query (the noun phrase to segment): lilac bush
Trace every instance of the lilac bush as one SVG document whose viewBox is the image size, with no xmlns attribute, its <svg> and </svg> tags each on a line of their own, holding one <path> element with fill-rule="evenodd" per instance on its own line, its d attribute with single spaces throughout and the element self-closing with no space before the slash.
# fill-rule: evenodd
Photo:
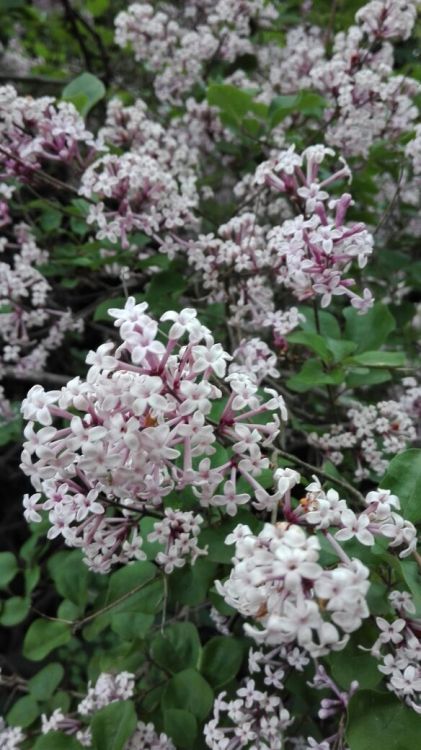
<svg viewBox="0 0 421 750">
<path fill-rule="evenodd" d="M 24 2 L 4 3 L 4 36 L 0 53 L 0 306 L 0 434 L 7 489 L 0 560 L 0 626 L 6 648 L 0 663 L 0 748 L 7 750 L 319 750 L 412 750 L 421 730 L 421 557 L 416 545 L 421 513 L 421 384 L 417 376 L 421 322 L 420 198 L 421 134 L 417 111 L 421 93 L 416 0 L 376 0 L 350 3 L 252 0 L 122 3 L 118 0 L 73 0 Z"/>
</svg>

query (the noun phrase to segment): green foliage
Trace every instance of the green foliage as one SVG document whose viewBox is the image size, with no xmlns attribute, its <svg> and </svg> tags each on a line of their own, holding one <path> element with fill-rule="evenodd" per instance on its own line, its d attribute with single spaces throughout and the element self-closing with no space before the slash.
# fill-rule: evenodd
<svg viewBox="0 0 421 750">
<path fill-rule="evenodd" d="M 84 118 L 89 112 L 105 95 L 106 90 L 102 81 L 90 73 L 84 72 L 68 84 L 63 90 L 63 99 L 73 103 Z"/>
<path fill-rule="evenodd" d="M 135 729 L 137 721 L 134 704 L 130 701 L 116 701 L 106 706 L 95 714 L 91 722 L 91 727 L 93 742 L 93 746 L 95 750 L 123 750 L 127 741 L 129 740 Z"/>
<path fill-rule="evenodd" d="M 413 522 L 416 523 L 421 521 L 421 449 L 409 449 L 392 459 L 386 474 L 381 483 L 381 487 L 390 490 L 399 497 L 400 502 L 404 517 Z"/>
<path fill-rule="evenodd" d="M 61 646 L 69 642 L 71 638 L 71 631 L 69 626 L 65 623 L 57 621 L 52 621 L 39 618 L 34 621 L 30 626 L 26 634 L 23 645 L 23 653 L 26 658 L 35 661 L 41 661 L 52 651 Z"/>
<path fill-rule="evenodd" d="M 203 650 L 200 669 L 203 675 L 216 691 L 234 679 L 240 669 L 244 654 L 244 646 L 242 642 L 233 637 L 215 636 L 207 642 Z"/>
<path fill-rule="evenodd" d="M 166 734 L 175 742 L 178 747 L 188 750 L 194 749 L 198 732 L 197 721 L 194 715 L 188 711 L 180 709 L 167 709 L 163 711 L 164 723 L 164 729 Z"/>
<path fill-rule="evenodd" d="M 5 588 L 14 578 L 18 572 L 18 566 L 17 561 L 14 554 L 10 552 L 2 552 L 0 555 L 0 588 Z"/>
<path fill-rule="evenodd" d="M 386 341 L 389 335 L 395 328 L 396 323 L 392 314 L 387 306 L 381 303 L 377 303 L 364 315 L 359 315 L 357 311 L 350 307 L 344 309 L 344 316 L 346 320 L 345 329 L 345 336 L 356 343 L 358 352 L 365 352 L 375 350 L 383 345 Z"/>
<path fill-rule="evenodd" d="M 198 721 L 203 721 L 208 715 L 212 707 L 214 695 L 209 683 L 195 670 L 190 668 L 182 671 L 173 676 L 168 682 L 164 691 L 161 702 L 163 710 L 174 709 L 183 709 L 193 714 Z"/>
<path fill-rule="evenodd" d="M 346 733 L 347 742 L 351 750 L 370 750 L 374 747 L 380 747 L 384 750 L 408 750 L 408 748 L 416 747 L 419 739 L 421 727 L 421 717 L 408 708 L 393 695 L 380 693 L 369 690 L 363 690 L 358 692 L 352 697 L 348 709 L 348 721 Z"/>
<path fill-rule="evenodd" d="M 172 673 L 176 673 L 188 668 L 197 666 L 201 650 L 200 639 L 196 627 L 191 623 L 187 622 L 183 623 L 175 623 L 156 635 L 151 642 L 150 652 L 154 662 L 164 670 Z"/>
<path fill-rule="evenodd" d="M 73 737 L 57 732 L 49 732 L 47 735 L 40 735 L 33 746 L 33 750 L 82 750 L 83 746 Z"/>
</svg>

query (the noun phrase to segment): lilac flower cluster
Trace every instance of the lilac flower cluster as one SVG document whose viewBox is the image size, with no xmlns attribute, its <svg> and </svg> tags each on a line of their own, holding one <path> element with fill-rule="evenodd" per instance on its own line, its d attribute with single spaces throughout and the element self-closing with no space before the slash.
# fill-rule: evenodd
<svg viewBox="0 0 421 750">
<path fill-rule="evenodd" d="M 379 631 L 379 636 L 371 649 L 372 655 L 383 662 L 377 667 L 387 678 L 387 687 L 416 712 L 421 714 L 421 618 L 416 616 L 416 608 L 412 598 L 408 592 L 392 591 L 389 597 L 391 603 L 399 618 L 390 623 L 382 617 L 377 617 L 376 621 Z"/>
<path fill-rule="evenodd" d="M 126 700 L 134 696 L 135 675 L 128 672 L 122 672 L 117 674 L 101 673 L 94 686 L 89 682 L 87 695 L 78 705 L 76 715 L 66 716 L 61 709 L 56 709 L 50 717 L 42 715 L 42 731 L 44 735 L 52 731 L 60 731 L 70 736 L 74 736 L 83 747 L 92 747 L 92 736 L 90 728 L 86 724 L 86 719 L 94 716 L 96 712 L 115 701 Z M 125 746 L 125 750 L 175 750 L 173 743 L 164 733 L 157 734 L 154 727 L 151 723 L 138 722 L 134 733 Z M 22 741 L 22 736 L 18 741 Z"/>
<path fill-rule="evenodd" d="M 316 536 L 308 536 L 303 528 L 295 524 L 279 523 L 275 525 L 265 524 L 264 529 L 256 537 L 247 526 L 239 525 L 225 541 L 229 544 L 235 543 L 234 565 L 228 580 L 223 583 L 217 582 L 217 589 L 229 605 L 246 617 L 251 617 L 259 622 L 259 627 L 245 623 L 245 632 L 259 643 L 268 645 L 293 644 L 305 649 L 312 657 L 322 656 L 333 650 L 341 650 L 346 644 L 350 633 L 358 629 L 369 613 L 365 598 L 369 587 L 368 577 L 369 571 L 359 560 L 346 558 L 337 567 L 324 570 L 319 562 L 320 543 Z"/>
<path fill-rule="evenodd" d="M 309 443 L 317 447 L 336 465 L 341 464 L 348 450 L 353 450 L 357 464 L 355 475 L 358 480 L 369 477 L 371 473 L 380 476 L 384 474 L 390 461 L 390 457 L 403 451 L 409 445 L 414 443 L 418 437 L 417 426 L 419 420 L 421 405 L 421 388 L 414 378 L 404 378 L 402 382 L 403 392 L 397 400 L 388 400 L 366 406 L 360 402 L 355 402 L 347 413 L 348 423 L 334 425 L 329 431 L 322 434 L 312 433 L 308 436 Z"/>
<path fill-rule="evenodd" d="M 49 539 L 62 535 L 68 545 L 83 549 L 87 561 L 94 570 L 105 572 L 115 563 L 143 557 L 137 530 L 139 519 L 149 511 L 162 515 L 166 494 L 191 486 L 199 505 L 222 507 L 230 515 L 235 515 L 240 505 L 250 501 L 252 495 L 237 488 L 239 480 L 245 480 L 257 501 L 264 505 L 271 502 L 269 493 L 258 481 L 269 463 L 264 450 L 269 450 L 280 429 L 279 411 L 283 421 L 287 416 L 283 399 L 271 389 L 264 389 L 262 398 L 253 377 L 242 372 L 226 375 L 227 363 L 231 358 L 197 319 L 195 310 L 185 309 L 181 313 L 167 312 L 160 318 L 163 324 L 169 323 L 168 339 L 163 343 L 158 323 L 146 313 L 147 303 L 136 304 L 134 298 L 129 298 L 124 309 L 110 309 L 122 339 L 119 347 L 107 342 L 86 357 L 90 368 L 85 382 L 76 377 L 59 391 L 46 391 L 39 385 L 32 387 L 22 405 L 22 412 L 27 422 L 21 468 L 30 478 L 37 492 L 24 500 L 26 519 L 41 522 L 41 511 L 47 511 L 50 522 Z M 203 554 L 195 545 L 202 517 L 167 509 L 162 520 L 157 521 L 150 538 L 165 544 L 158 561 L 167 569 L 183 564 L 185 556 Z M 212 381 L 216 377 L 228 395 L 218 421 L 208 420 L 213 401 L 222 399 L 222 390 Z M 227 446 L 222 459 L 212 462 L 218 442 Z M 181 346 L 182 339 L 187 337 L 188 343 Z M 58 419 L 62 426 L 53 426 Z"/>
<path fill-rule="evenodd" d="M 279 697 L 257 689 L 253 679 L 248 679 L 244 685 L 237 690 L 234 700 L 225 700 L 226 692 L 221 693 L 214 702 L 214 718 L 205 725 L 204 734 L 207 745 L 212 750 L 239 750 L 244 747 L 250 750 L 281 750 L 283 746 L 283 737 L 284 731 L 290 724 L 292 720 L 288 711 L 283 705 Z M 225 726 L 226 719 L 230 721 L 230 726 Z"/>
</svg>

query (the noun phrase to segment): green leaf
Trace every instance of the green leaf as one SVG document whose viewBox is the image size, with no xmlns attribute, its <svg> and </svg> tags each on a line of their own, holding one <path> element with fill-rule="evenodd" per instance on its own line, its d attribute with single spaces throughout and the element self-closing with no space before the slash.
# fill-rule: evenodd
<svg viewBox="0 0 421 750">
<path fill-rule="evenodd" d="M 293 390 L 299 392 L 304 392 L 313 389 L 314 387 L 328 385 L 338 385 L 342 383 L 344 379 L 344 373 L 342 369 L 337 368 L 326 371 L 324 370 L 320 361 L 315 359 L 307 359 L 300 371 L 295 375 L 288 379 L 287 386 Z"/>
<path fill-rule="evenodd" d="M 326 657 L 333 678 L 339 685 L 342 689 L 348 689 L 353 680 L 358 679 L 360 688 L 369 689 L 374 688 L 380 683 L 383 678 L 382 674 L 378 671 L 378 662 L 369 652 L 365 652 L 360 649 L 359 645 L 361 638 L 352 638 L 347 645 L 342 651 L 332 652 Z"/>
<path fill-rule="evenodd" d="M 394 695 L 378 693 L 370 690 L 363 690 L 357 692 L 351 699 L 348 706 L 348 721 L 346 733 L 346 740 L 351 750 L 373 750 L 377 748 L 384 750 L 408 750 L 419 746 L 421 727 L 421 716 L 409 708 Z"/>
<path fill-rule="evenodd" d="M 30 696 L 24 696 L 15 702 L 15 703 L 8 713 L 6 718 L 8 723 L 13 726 L 25 728 L 31 725 L 37 718 L 40 714 L 40 709 L 36 701 Z"/>
<path fill-rule="evenodd" d="M 23 647 L 23 655 L 28 659 L 35 661 L 39 661 L 43 659 L 53 650 L 69 642 L 71 638 L 71 631 L 69 625 L 61 622 L 45 620 L 40 618 L 35 620 L 30 626 L 25 637 Z"/>
<path fill-rule="evenodd" d="M 49 664 L 38 672 L 37 674 L 28 681 L 28 687 L 32 697 L 40 701 L 45 701 L 49 700 L 57 688 L 64 676 L 64 669 L 61 664 L 54 662 Z"/>
<path fill-rule="evenodd" d="M 131 701 L 115 701 L 99 711 L 94 715 L 91 724 L 92 737 L 94 750 L 123 750 L 126 743 L 134 733 L 137 722 L 137 718 L 134 705 Z"/>
<path fill-rule="evenodd" d="M 104 85 L 100 79 L 90 73 L 86 72 L 80 75 L 68 84 L 64 89 L 62 94 L 62 98 L 73 103 L 83 117 L 85 117 L 95 104 L 105 96 L 106 91 Z"/>
<path fill-rule="evenodd" d="M 311 91 L 303 91 L 294 95 L 281 95 L 276 97 L 271 103 L 269 109 L 269 118 L 271 126 L 274 127 L 291 114 L 296 113 L 300 113 L 306 116 L 311 116 L 320 117 L 327 104 L 326 100 L 320 95 Z"/>
<path fill-rule="evenodd" d="M 13 626 L 23 621 L 26 617 L 30 608 L 30 599 L 18 596 L 15 596 L 5 600 L 0 618 L 0 624 L 8 627 Z"/>
<path fill-rule="evenodd" d="M 207 559 L 199 558 L 196 562 L 193 567 L 187 566 L 180 570 L 173 571 L 169 579 L 169 590 L 172 599 L 179 604 L 194 606 L 201 604 L 206 599 L 209 588 L 213 583 L 216 576 L 216 565 Z"/>
<path fill-rule="evenodd" d="M 45 735 L 39 736 L 32 748 L 32 750 L 83 750 L 83 746 L 73 737 L 57 732 L 50 732 Z"/>
<path fill-rule="evenodd" d="M 112 631 L 127 641 L 144 638 L 147 633 L 154 623 L 155 618 L 153 614 L 149 614 L 133 612 L 120 612 L 111 614 L 111 627 Z"/>
<path fill-rule="evenodd" d="M 213 688 L 218 689 L 232 680 L 237 674 L 241 666 L 244 654 L 244 649 L 242 643 L 234 637 L 216 636 L 207 642 L 203 650 L 201 665 L 201 671 Z"/>
<path fill-rule="evenodd" d="M 47 233 L 57 230 L 60 227 L 62 219 L 62 213 L 54 209 L 49 209 L 44 211 L 40 218 L 40 223 L 43 230 Z"/>
<path fill-rule="evenodd" d="M 415 561 L 408 559 L 400 559 L 399 564 L 400 570 L 407 585 L 411 593 L 417 612 L 417 616 L 421 617 L 421 578 L 419 566 Z"/>
<path fill-rule="evenodd" d="M 396 322 L 388 307 L 381 303 L 376 303 L 365 315 L 359 315 L 357 311 L 351 307 L 345 308 L 344 315 L 346 320 L 345 329 L 345 336 L 356 343 L 358 352 L 374 351 L 384 344 L 390 333 L 396 328 Z"/>
<path fill-rule="evenodd" d="M 115 615 L 116 612 L 136 611 L 148 614 L 154 614 L 159 606 L 162 598 L 162 580 L 154 582 L 154 580 L 158 574 L 158 570 L 152 563 L 145 561 L 138 561 L 117 571 L 111 575 L 107 596 L 105 604 L 116 603 L 112 611 Z M 158 587 L 151 588 L 148 584 L 159 583 Z M 127 597 L 120 601 L 123 597 Z M 154 595 L 151 596 L 152 591 Z"/>
<path fill-rule="evenodd" d="M 97 603 L 98 614 L 84 630 L 84 637 L 88 640 L 95 639 L 100 632 L 112 622 L 113 629 L 128 628 L 127 620 L 116 619 L 116 615 L 121 614 L 140 614 L 153 615 L 159 608 L 163 598 L 163 582 L 161 577 L 157 580 L 158 570 L 151 562 L 138 561 L 111 574 L 106 595 L 101 601 Z M 114 603 L 113 607 L 101 614 L 101 609 Z"/>
<path fill-rule="evenodd" d="M 168 709 L 163 712 L 164 724 L 164 732 L 173 740 L 177 747 L 188 750 L 194 750 L 198 730 L 197 721 L 194 715 L 187 711 L 179 709 Z"/>
<path fill-rule="evenodd" d="M 349 388 L 366 387 L 383 383 L 391 380 L 391 375 L 388 370 L 376 369 L 370 369 L 366 367 L 360 367 L 354 368 L 348 370 L 346 378 L 346 383 Z"/>
<path fill-rule="evenodd" d="M 214 698 L 212 689 L 203 677 L 195 669 L 187 669 L 177 674 L 169 680 L 162 697 L 162 707 L 164 710 L 176 708 L 186 710 L 190 712 L 200 721 L 204 720 L 209 713 L 212 707 Z"/>
<path fill-rule="evenodd" d="M 339 325 L 334 315 L 324 310 L 319 310 L 318 312 L 317 321 L 315 315 L 314 310 L 305 306 L 300 306 L 298 309 L 300 314 L 306 319 L 300 322 L 300 327 L 305 331 L 320 333 L 323 337 L 337 339 L 341 338 L 341 333 Z"/>
<path fill-rule="evenodd" d="M 332 356 L 326 343 L 324 338 L 316 333 L 303 331 L 296 331 L 288 336 L 288 342 L 290 343 L 301 344 L 312 351 L 319 355 L 323 361 L 328 363 L 332 361 Z"/>
<path fill-rule="evenodd" d="M 399 367 L 404 366 L 406 358 L 404 352 L 376 351 L 368 351 L 352 357 L 349 361 L 363 366 L 384 368 L 387 367 Z"/>
<path fill-rule="evenodd" d="M 88 582 L 90 575 L 89 570 L 83 561 L 82 554 L 79 550 L 74 550 L 70 552 L 66 551 L 58 552 L 51 557 L 48 562 L 48 569 L 57 589 L 58 593 L 65 598 L 82 607 L 87 603 Z"/>
<path fill-rule="evenodd" d="M 0 588 L 5 588 L 14 578 L 18 572 L 19 568 L 14 554 L 10 552 L 2 552 L 0 555 Z"/>
<path fill-rule="evenodd" d="M 176 623 L 166 628 L 162 634 L 160 633 L 154 638 L 151 644 L 151 654 L 154 661 L 165 670 L 174 673 L 190 667 L 196 667 L 198 662 L 201 649 L 200 640 L 197 629 L 191 622 L 184 622 L 182 623 Z"/>
<path fill-rule="evenodd" d="M 252 93 L 240 89 L 230 84 L 211 84 L 208 89 L 207 98 L 209 104 L 218 108 L 232 119 L 232 125 L 241 124 L 246 114 L 251 112 L 264 118 L 268 110 L 266 105 L 254 101 Z"/>
<path fill-rule="evenodd" d="M 380 486 L 390 490 L 399 497 L 403 516 L 414 523 L 421 521 L 421 449 L 412 448 L 394 457 L 391 461 L 385 476 L 381 481 Z"/>
</svg>

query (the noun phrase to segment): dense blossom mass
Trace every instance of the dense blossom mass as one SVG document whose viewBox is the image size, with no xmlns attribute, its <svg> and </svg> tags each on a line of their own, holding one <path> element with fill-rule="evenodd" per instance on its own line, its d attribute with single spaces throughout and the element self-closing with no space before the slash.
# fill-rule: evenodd
<svg viewBox="0 0 421 750">
<path fill-rule="evenodd" d="M 5 502 L 6 551 L 0 551 L 1 628 L 22 627 L 23 657 L 16 655 L 17 634 L 0 666 L 0 698 L 7 692 L 0 720 L 0 750 L 43 750 L 54 746 L 103 750 L 351 750 L 382 747 L 395 734 L 407 736 L 412 749 L 421 711 L 421 622 L 417 528 L 419 522 L 421 384 L 417 378 L 421 321 L 420 270 L 421 128 L 418 117 L 421 74 L 416 47 L 418 0 L 372 0 L 367 3 L 316 3 L 309 0 L 199 0 L 122 3 L 34 0 L 29 9 L 13 2 L 0 47 L 0 446 L 5 445 L 4 469 L 20 454 L 4 494 L 24 496 L 17 521 Z M 11 541 L 16 529 L 21 549 L 15 556 Z"/>
</svg>

